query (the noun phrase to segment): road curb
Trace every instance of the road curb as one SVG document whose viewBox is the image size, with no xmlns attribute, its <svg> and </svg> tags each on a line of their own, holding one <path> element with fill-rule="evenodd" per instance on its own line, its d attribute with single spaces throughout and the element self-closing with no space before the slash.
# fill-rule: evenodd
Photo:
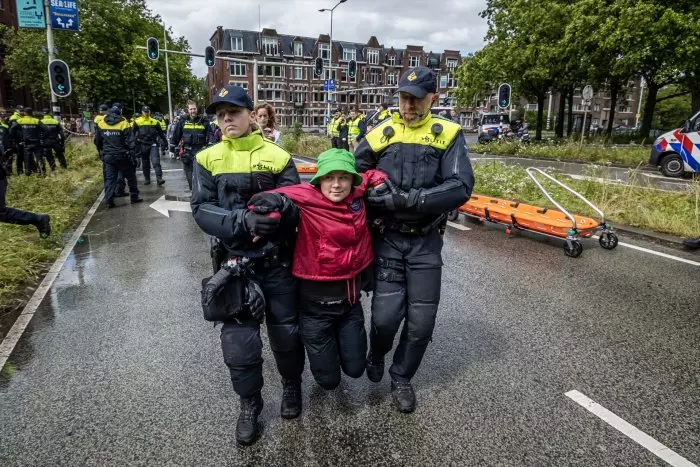
<svg viewBox="0 0 700 467">
<path fill-rule="evenodd" d="M 469 151 L 473 154 L 491 157 L 514 158 L 526 159 L 542 161 L 548 161 L 564 163 L 569 163 L 589 166 L 594 165 L 608 167 L 623 168 L 635 170 L 640 170 L 654 172 L 658 171 L 657 168 L 645 164 L 641 166 L 634 166 L 617 163 L 607 163 L 578 160 L 574 160 L 543 157 L 518 155 L 519 154 L 499 154 L 483 152 Z"/>
<path fill-rule="evenodd" d="M 616 232 L 623 232 L 628 235 L 668 246 L 690 252 L 690 250 L 687 250 L 682 243 L 683 238 L 668 234 L 660 233 L 625 225 L 614 224 L 613 227 Z"/>
</svg>

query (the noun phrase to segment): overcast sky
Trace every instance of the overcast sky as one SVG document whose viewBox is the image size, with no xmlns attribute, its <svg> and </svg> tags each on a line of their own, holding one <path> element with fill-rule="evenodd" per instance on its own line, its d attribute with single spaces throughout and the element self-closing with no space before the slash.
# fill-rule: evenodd
<svg viewBox="0 0 700 467">
<path fill-rule="evenodd" d="M 348 0 L 334 11 L 333 38 L 339 40 L 365 43 L 372 35 L 376 35 L 381 45 L 403 48 L 407 44 L 424 46 L 426 51 L 459 50 L 463 53 L 474 52 L 482 47 L 487 24 L 478 14 L 485 8 L 485 0 Z M 320 34 L 330 32 L 330 13 L 317 12 L 320 8 L 333 7 L 338 0 L 147 0 L 147 4 L 155 13 L 160 14 L 176 34 L 187 38 L 194 52 L 202 54 L 217 26 L 232 29 L 258 30 L 258 5 L 260 5 L 260 23 L 263 28 L 275 28 L 279 33 L 316 37 Z M 193 69 L 198 76 L 205 76 L 206 70 L 203 58 L 193 58 Z"/>
</svg>

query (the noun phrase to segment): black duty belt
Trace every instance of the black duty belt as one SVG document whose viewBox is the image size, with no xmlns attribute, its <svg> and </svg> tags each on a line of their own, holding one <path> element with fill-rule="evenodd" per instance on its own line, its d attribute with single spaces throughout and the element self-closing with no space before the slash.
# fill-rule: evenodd
<svg viewBox="0 0 700 467">
<path fill-rule="evenodd" d="M 445 220 L 448 214 L 442 214 L 430 223 L 423 225 L 411 225 L 393 220 L 379 218 L 374 220 L 370 225 L 371 228 L 378 230 L 381 235 L 386 231 L 396 232 L 408 235 L 417 235 L 422 236 L 427 234 L 436 228 L 438 228 Z"/>
</svg>

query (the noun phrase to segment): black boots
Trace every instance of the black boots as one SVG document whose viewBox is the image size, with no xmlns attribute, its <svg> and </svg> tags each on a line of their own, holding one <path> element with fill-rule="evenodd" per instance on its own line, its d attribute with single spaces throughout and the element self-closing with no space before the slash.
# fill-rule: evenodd
<svg viewBox="0 0 700 467">
<path fill-rule="evenodd" d="M 160 186 L 164 184 L 165 184 L 165 180 L 161 179 L 163 178 L 158 178 L 160 179 L 157 179 L 157 185 Z"/>
<path fill-rule="evenodd" d="M 300 414 L 302 409 L 301 388 L 301 381 L 283 380 L 283 392 L 281 404 L 281 417 L 287 419 L 292 419 L 298 417 Z"/>
<path fill-rule="evenodd" d="M 243 445 L 251 445 L 256 439 L 259 432 L 258 419 L 263 407 L 263 399 L 259 393 L 253 397 L 241 398 L 241 407 L 236 429 L 236 438 L 237 442 Z"/>
<path fill-rule="evenodd" d="M 367 358 L 366 365 L 366 370 L 367 376 L 369 380 L 376 383 L 380 382 L 383 376 L 384 372 L 384 358 L 377 360 L 370 353 Z"/>
<path fill-rule="evenodd" d="M 391 392 L 395 403 L 399 411 L 403 413 L 410 413 L 414 411 L 416 407 L 416 400 L 414 391 L 410 382 L 402 382 L 392 381 L 391 386 Z"/>
<path fill-rule="evenodd" d="M 700 237 L 693 239 L 689 239 L 683 240 L 683 245 L 688 248 L 691 249 L 700 249 Z"/>
<path fill-rule="evenodd" d="M 41 238 L 47 238 L 51 235 L 50 216 L 46 214 L 42 214 L 44 215 L 40 215 L 40 219 L 36 227 L 37 227 Z"/>
</svg>

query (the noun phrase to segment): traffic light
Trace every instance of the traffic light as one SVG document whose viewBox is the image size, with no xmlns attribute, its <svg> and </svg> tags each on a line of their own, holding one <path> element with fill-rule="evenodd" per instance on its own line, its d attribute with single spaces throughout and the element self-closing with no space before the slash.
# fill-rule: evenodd
<svg viewBox="0 0 700 467">
<path fill-rule="evenodd" d="M 153 37 L 149 37 L 147 41 L 147 54 L 149 59 L 154 60 L 158 60 L 159 56 L 159 41 Z"/>
<path fill-rule="evenodd" d="M 50 84 L 53 93 L 58 97 L 66 97 L 71 94 L 71 83 L 69 69 L 67 64 L 61 60 L 53 60 L 48 64 L 48 69 Z"/>
<path fill-rule="evenodd" d="M 348 76 L 351 78 L 355 78 L 357 70 L 357 64 L 355 60 L 350 60 L 348 64 Z"/>
<path fill-rule="evenodd" d="M 323 76 L 324 62 L 323 58 L 319 57 L 317 57 L 315 62 L 314 75 L 317 77 Z"/>
<path fill-rule="evenodd" d="M 509 107 L 511 100 L 511 87 L 508 83 L 504 83 L 499 86 L 498 93 L 498 106 L 505 109 L 505 108 Z"/>
<path fill-rule="evenodd" d="M 207 66 L 211 68 L 215 65 L 215 51 L 214 47 L 208 45 L 205 49 L 205 62 Z"/>
</svg>

